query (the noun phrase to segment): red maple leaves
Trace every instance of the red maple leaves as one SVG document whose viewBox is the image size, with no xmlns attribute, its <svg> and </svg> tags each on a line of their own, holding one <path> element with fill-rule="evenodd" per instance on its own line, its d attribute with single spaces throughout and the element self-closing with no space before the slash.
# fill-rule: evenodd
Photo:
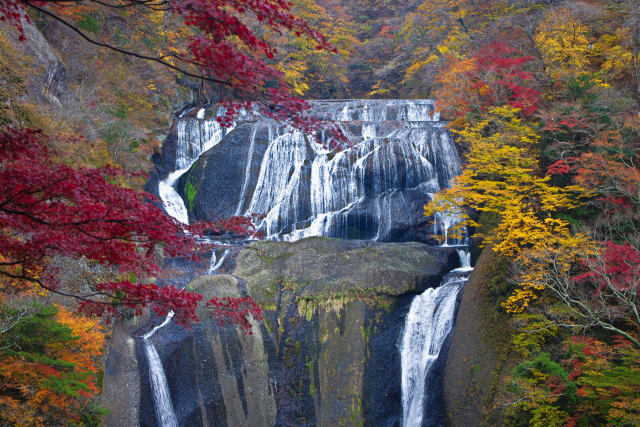
<svg viewBox="0 0 640 427">
<path fill-rule="evenodd" d="M 576 276 L 572 279 L 578 282 L 592 281 L 602 290 L 609 288 L 613 293 L 629 294 L 630 299 L 640 295 L 640 251 L 636 248 L 626 243 L 621 244 L 617 244 L 611 241 L 607 241 L 600 259 L 594 259 L 584 260 L 589 267 L 589 271 Z"/>
<path fill-rule="evenodd" d="M 238 298 L 230 297 L 216 298 L 207 301 L 207 306 L 212 310 L 214 318 L 219 326 L 232 325 L 238 325 L 246 334 L 251 334 L 252 325 L 249 320 L 250 316 L 257 321 L 261 321 L 263 317 L 262 309 L 249 297 Z"/>
<path fill-rule="evenodd" d="M 19 33 L 19 38 L 21 41 L 25 41 L 23 23 L 26 22 L 31 22 L 23 7 L 23 2 L 19 0 L 2 0 L 0 3 L 0 21 L 10 22 L 15 26 Z M 33 3 L 43 3 L 37 1 Z"/>
<path fill-rule="evenodd" d="M 270 32 L 290 34 L 297 37 L 303 37 L 315 44 L 316 49 L 337 52 L 325 36 L 309 24 L 291 13 L 291 4 L 286 0 L 192 0 L 170 1 L 104 1 L 88 0 L 92 6 L 106 10 L 131 9 L 143 15 L 155 11 L 163 11 L 181 18 L 186 30 L 184 44 L 180 51 L 172 53 L 170 60 L 163 56 L 157 57 L 135 51 L 130 51 L 111 43 L 96 39 L 85 33 L 72 22 L 65 20 L 61 15 L 61 8 L 74 7 L 60 2 L 13 0 L 0 0 L 0 20 L 8 21 L 18 29 L 20 38 L 24 39 L 23 23 L 30 20 L 24 8 L 32 8 L 52 19 L 56 19 L 89 42 L 127 54 L 160 63 L 183 74 L 216 83 L 226 90 L 222 96 L 227 107 L 225 117 L 219 120 L 224 124 L 232 122 L 241 108 L 245 108 L 251 102 L 255 110 L 282 123 L 288 123 L 304 131 L 312 131 L 321 127 L 318 120 L 306 114 L 309 104 L 291 94 L 289 86 L 285 81 L 284 74 L 269 62 L 275 56 L 276 48 L 264 35 Z M 341 139 L 340 134 L 336 132 L 337 139 Z"/>
<path fill-rule="evenodd" d="M 523 115 L 529 116 L 537 111 L 540 103 L 540 92 L 534 88 L 535 84 L 532 73 L 525 71 L 532 57 L 528 56 L 522 56 L 518 50 L 504 43 L 495 42 L 485 47 L 470 58 L 461 60 L 451 55 L 448 59 L 448 67 L 434 79 L 440 86 L 435 94 L 444 112 L 457 119 L 453 121 L 454 127 L 462 124 L 460 120 L 470 114 L 477 114 L 498 106 L 507 105 L 520 109 Z"/>
<path fill-rule="evenodd" d="M 474 78 L 475 82 L 474 88 L 484 95 L 482 105 L 500 105 L 506 100 L 507 104 L 520 109 L 524 115 L 528 116 L 537 111 L 540 95 L 539 91 L 529 86 L 533 77 L 532 73 L 525 71 L 525 67 L 532 58 L 531 56 L 521 56 L 516 49 L 505 43 L 495 42 L 485 47 L 475 56 L 477 65 Z"/>
<path fill-rule="evenodd" d="M 129 307 L 139 314 L 144 307 L 150 307 L 160 316 L 174 310 L 176 323 L 187 326 L 198 319 L 194 311 L 203 296 L 169 286 L 165 287 L 123 280 L 99 284 L 91 293 L 78 294 L 59 288 L 56 269 L 51 266 L 51 259 L 60 256 L 93 260 L 116 269 L 121 274 L 149 277 L 160 272 L 156 248 L 162 246 L 165 255 L 195 257 L 196 242 L 193 237 L 205 230 L 216 232 L 229 231 L 236 234 L 250 234 L 253 229 L 250 219 L 234 217 L 228 220 L 199 224 L 186 229 L 151 202 L 154 196 L 117 185 L 115 181 L 128 175 L 121 169 L 111 166 L 102 169 L 90 168 L 73 168 L 67 165 L 55 163 L 45 135 L 37 131 L 7 128 L 0 133 L 0 217 L 0 276 L 12 282 L 15 289 L 35 284 L 55 292 L 81 300 L 81 309 L 89 313 L 117 315 L 120 306 Z M 232 323 L 238 323 L 243 327 L 249 321 L 242 316 L 259 313 L 242 300 L 234 313 L 234 299 L 229 299 L 227 309 L 220 312 L 228 316 Z M 218 305 L 215 301 L 210 303 L 214 308 Z"/>
<path fill-rule="evenodd" d="M 53 164 L 46 137 L 35 130 L 18 130 L 9 128 L 0 133 L 0 184 L 4 192 L 0 196 L 0 275 L 17 287 L 36 283 L 47 289 L 80 299 L 82 309 L 95 314 L 118 314 L 118 307 L 129 307 L 137 313 L 149 305 L 159 316 L 174 310 L 176 322 L 185 325 L 198 320 L 194 310 L 203 297 L 170 286 L 164 287 L 127 280 L 118 280 L 100 284 L 91 294 L 75 294 L 59 289 L 55 271 L 50 262 L 53 257 L 86 258 L 114 268 L 121 274 L 133 274 L 137 277 L 151 277 L 159 272 L 155 249 L 162 246 L 165 256 L 195 256 L 195 236 L 208 232 L 219 233 L 224 230 L 237 234 L 252 234 L 254 230 L 250 219 L 238 218 L 184 227 L 165 215 L 160 208 L 151 203 L 153 196 L 116 185 L 120 181 L 126 181 L 127 174 L 117 167 L 93 168 L 75 168 L 62 164 Z M 11 23 L 24 39 L 24 23 L 30 20 L 24 8 L 32 8 L 70 28 L 89 42 L 127 54 L 161 63 L 184 74 L 224 86 L 226 114 L 218 120 L 229 125 L 243 107 L 309 132 L 318 128 L 319 121 L 305 113 L 309 105 L 291 94 L 283 73 L 268 63 L 277 51 L 262 34 L 287 32 L 314 42 L 317 48 L 335 51 L 324 35 L 291 13 L 291 4 L 286 0 L 261 0 L 103 1 L 90 1 L 93 7 L 106 10 L 127 8 L 143 13 L 160 10 L 182 18 L 186 31 L 184 49 L 172 55 L 171 62 L 162 57 L 151 57 L 94 39 L 60 15 L 61 9 L 74 5 L 48 1 L 0 0 L 0 20 Z M 248 315 L 261 318 L 260 308 L 247 298 L 227 298 L 207 302 L 218 322 L 238 324 L 249 331 Z M 345 138 L 337 129 L 332 144 L 341 144 Z"/>
</svg>

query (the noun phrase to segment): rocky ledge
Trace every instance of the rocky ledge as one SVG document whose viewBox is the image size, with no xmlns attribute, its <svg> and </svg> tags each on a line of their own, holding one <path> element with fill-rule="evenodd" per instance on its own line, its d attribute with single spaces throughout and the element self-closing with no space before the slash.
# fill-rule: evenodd
<svg viewBox="0 0 640 427">
<path fill-rule="evenodd" d="M 398 425 L 401 416 L 400 358 L 397 348 L 405 316 L 413 295 L 439 283 L 443 274 L 458 265 L 454 249 L 432 247 L 416 243 L 380 243 L 322 238 L 310 238 L 291 243 L 263 241 L 250 245 L 237 256 L 234 273 L 197 277 L 186 288 L 204 295 L 205 300 L 217 296 L 251 296 L 264 310 L 265 318 L 261 324 L 254 324 L 251 336 L 230 327 L 219 327 L 205 307 L 199 309 L 200 322 L 190 332 L 172 324 L 158 331 L 153 339 L 164 365 L 176 414 L 180 424 L 194 426 L 215 425 Z M 146 360 L 138 349 L 141 397 L 131 410 L 138 413 L 141 425 L 155 425 Z"/>
</svg>

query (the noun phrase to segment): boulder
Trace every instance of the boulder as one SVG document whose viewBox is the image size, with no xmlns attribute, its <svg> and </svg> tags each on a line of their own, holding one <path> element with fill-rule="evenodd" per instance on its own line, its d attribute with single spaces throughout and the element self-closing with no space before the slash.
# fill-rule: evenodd
<svg viewBox="0 0 640 427">
<path fill-rule="evenodd" d="M 236 214 L 236 212 L 244 213 L 250 200 L 256 185 L 261 162 L 269 142 L 269 124 L 249 122 L 241 124 L 224 137 L 221 142 L 200 156 L 197 162 L 181 177 L 176 185 L 177 190 L 185 202 L 190 219 L 205 220 L 221 217 L 225 218 Z"/>
<path fill-rule="evenodd" d="M 281 281 L 295 288 L 296 298 L 315 299 L 340 295 L 376 295 L 393 297 L 405 294 L 414 294 L 438 285 L 443 274 L 450 269 L 449 258 L 453 251 L 449 249 L 437 248 L 414 242 L 381 244 L 377 242 L 358 240 L 346 240 L 318 237 L 314 237 L 292 242 L 264 241 L 253 244 L 240 253 L 237 259 L 235 274 L 247 281 L 249 295 L 261 304 L 275 303 L 273 299 L 268 297 L 273 281 Z"/>
</svg>

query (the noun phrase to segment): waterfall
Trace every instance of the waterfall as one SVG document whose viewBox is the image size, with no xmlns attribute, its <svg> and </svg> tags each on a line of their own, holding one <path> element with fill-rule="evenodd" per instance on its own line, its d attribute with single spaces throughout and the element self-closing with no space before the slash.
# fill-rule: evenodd
<svg viewBox="0 0 640 427">
<path fill-rule="evenodd" d="M 445 247 L 450 246 L 449 241 L 449 230 L 459 221 L 459 217 L 457 214 L 448 212 L 436 212 L 434 216 L 434 234 L 440 234 L 443 238 L 442 246 Z"/>
<path fill-rule="evenodd" d="M 431 368 L 436 361 L 445 340 L 452 328 L 457 294 L 466 281 L 468 276 L 453 271 L 446 276 L 439 287 L 429 289 L 420 295 L 415 297 L 411 304 L 406 320 L 401 347 L 401 374 L 403 421 L 403 427 L 421 427 L 424 407 L 429 395 L 425 395 L 425 382 Z"/>
<path fill-rule="evenodd" d="M 176 170 L 168 175 L 165 179 L 159 182 L 158 191 L 164 208 L 167 213 L 181 223 L 188 224 L 188 213 L 183 200 L 174 188 L 176 181 L 196 162 L 200 155 L 220 142 L 228 130 L 221 127 L 216 120 L 204 120 L 206 110 L 202 109 L 197 112 L 196 118 L 183 118 L 178 122 L 176 131 L 177 135 Z M 156 415 L 158 423 L 161 427 L 177 427 L 178 423 L 172 404 L 166 377 L 159 355 L 151 339 L 156 332 L 169 324 L 175 313 L 171 310 L 162 323 L 153 328 L 142 337 L 149 368 L 149 375 Z M 226 251 L 220 261 L 209 268 L 209 274 L 215 272 L 223 263 L 227 253 Z"/>
<path fill-rule="evenodd" d="M 183 118 L 179 120 L 176 129 L 177 141 L 176 160 L 175 164 L 176 170 L 168 175 L 165 179 L 159 182 L 158 190 L 165 212 L 183 224 L 189 224 L 188 213 L 183 200 L 174 188 L 175 182 L 196 162 L 200 155 L 219 143 L 230 130 L 222 127 L 216 120 L 204 120 L 205 110 L 200 108 L 195 118 Z"/>
<path fill-rule="evenodd" d="M 460 268 L 457 270 L 468 271 L 469 271 L 473 269 L 471 266 L 471 256 L 470 252 L 467 247 L 463 249 L 458 249 L 456 250 L 460 260 Z"/>
<path fill-rule="evenodd" d="M 183 224 L 188 224 L 188 213 L 184 202 L 180 196 L 176 191 L 174 187 L 175 183 L 180 177 L 183 174 L 189 169 L 187 168 L 183 168 L 175 171 L 169 174 L 165 180 L 159 182 L 158 190 L 165 212 Z"/>
<path fill-rule="evenodd" d="M 227 134 L 235 143 L 244 142 L 248 148 L 245 159 L 218 159 L 206 170 L 215 176 L 219 168 L 233 171 L 241 185 L 224 203 L 233 206 L 226 215 L 256 214 L 263 218 L 255 225 L 268 239 L 293 240 L 303 237 L 322 235 L 332 237 L 370 239 L 381 241 L 394 240 L 397 222 L 403 223 L 403 211 L 414 210 L 409 215 L 420 215 L 415 208 L 426 203 L 439 191 L 448 186 L 451 179 L 460 173 L 460 162 L 455 145 L 430 100 L 357 100 L 322 100 L 310 101 L 309 115 L 335 123 L 351 141 L 351 148 L 336 154 L 323 148 L 332 142 L 332 133 L 324 131 L 306 134 L 251 112 L 245 112 L 237 118 L 238 131 L 222 129 L 215 118 L 221 111 L 206 114 L 204 109 L 180 117 L 176 123 L 175 170 L 158 186 L 165 210 L 180 221 L 186 223 L 190 214 L 199 219 L 212 219 L 206 216 L 220 211 L 215 199 L 198 204 L 198 212 L 189 212 L 173 186 L 184 173 L 192 174 L 194 164 L 201 154 L 220 142 Z M 458 219 L 455 215 L 443 214 L 435 217 L 434 234 L 445 235 Z M 224 193 L 228 181 L 221 182 L 216 194 Z M 410 229 L 414 221 L 410 217 L 407 223 Z M 265 126 L 269 129 L 266 141 L 264 136 Z M 452 244 L 447 236 L 444 245 Z M 233 139 L 232 134 L 247 141 Z"/>
<path fill-rule="evenodd" d="M 460 164 L 457 152 L 448 132 L 433 111 L 433 102 L 424 100 L 387 100 L 383 101 L 361 100 L 344 101 L 312 101 L 312 114 L 322 119 L 337 121 L 353 143 L 353 148 L 335 154 L 322 148 L 321 142 L 327 142 L 331 137 L 324 135 L 319 138 L 289 129 L 281 129 L 270 142 L 262 161 L 256 186 L 249 204 L 248 212 L 265 215 L 257 227 L 271 239 L 294 240 L 303 237 L 322 235 L 333 237 L 349 238 L 349 228 L 358 227 L 362 221 L 370 223 L 362 238 L 386 241 L 390 239 L 391 221 L 403 192 L 415 190 L 426 196 L 446 187 L 451 178 L 459 174 Z M 371 221 L 372 205 L 375 211 Z M 445 225 L 450 226 L 455 217 Z M 246 191 L 243 185 L 242 197 Z"/>
<path fill-rule="evenodd" d="M 225 250 L 220 260 L 217 260 L 215 249 L 212 252 L 209 269 L 208 268 L 207 274 L 212 274 L 214 273 L 221 267 L 225 260 L 228 254 L 230 253 L 231 249 L 225 249 Z"/>
<path fill-rule="evenodd" d="M 336 153 L 324 149 L 332 142 L 331 133 L 322 131 L 309 135 L 247 112 L 238 119 L 237 132 L 221 129 L 214 118 L 201 109 L 195 116 L 185 115 L 178 119 L 175 169 L 158 187 L 165 211 L 178 220 L 187 223 L 190 213 L 173 186 L 184 173 L 211 173 L 215 177 L 220 169 L 234 170 L 234 182 L 241 182 L 228 202 L 230 214 L 256 214 L 262 216 L 256 227 L 270 240 L 294 240 L 314 236 L 321 236 L 389 241 L 397 237 L 398 222 L 408 229 L 414 226 L 416 215 L 422 220 L 422 206 L 461 172 L 461 166 L 455 144 L 430 100 L 312 100 L 310 114 L 319 119 L 334 122 L 352 142 L 351 149 Z M 402 337 L 401 353 L 403 426 L 419 426 L 422 422 L 425 402 L 431 397 L 425 390 L 425 382 L 452 327 L 456 298 L 471 270 L 469 253 L 464 243 L 448 235 L 459 219 L 459 215 L 444 212 L 434 215 L 433 235 L 444 235 L 443 246 L 455 246 L 460 258 L 460 267 L 447 275 L 438 288 L 427 290 L 412 301 Z M 165 423 L 164 412 L 174 414 L 161 362 L 151 341 L 144 336 L 158 421 L 163 425 L 173 425 L 170 420 Z M 198 157 L 217 144 L 232 139 L 233 135 L 241 135 L 249 151 L 240 159 L 219 158 L 208 163 L 207 169 L 199 170 Z M 221 266 L 228 253 L 228 248 L 220 257 L 212 250 L 208 273 L 212 274 Z M 207 206 L 202 211 L 216 212 L 216 205 Z M 171 321 L 170 316 L 149 335 Z M 227 186 L 222 188 L 217 194 L 228 194 Z M 268 137 L 264 137 L 265 125 L 268 129 Z"/>
<path fill-rule="evenodd" d="M 148 360 L 150 380 L 156 415 L 158 423 L 161 427 L 178 427 L 178 422 L 172 404 L 167 381 L 160 358 L 154 345 L 150 340 L 157 330 L 161 329 L 169 323 L 174 314 L 171 310 L 162 323 L 154 328 L 143 336 L 144 348 Z"/>
<path fill-rule="evenodd" d="M 213 183 L 215 194 L 225 194 L 224 204 L 218 206 L 215 198 L 198 199 L 197 212 L 188 212 L 197 219 L 211 219 L 211 213 L 220 215 L 221 208 L 228 215 L 256 214 L 262 218 L 255 226 L 269 239 L 290 240 L 319 235 L 331 237 L 368 239 L 382 241 L 397 239 L 397 223 L 406 224 L 409 229 L 416 222 L 412 217 L 405 220 L 403 216 L 421 216 L 419 207 L 428 202 L 434 194 L 446 187 L 451 179 L 460 173 L 460 162 L 455 145 L 430 100 L 312 100 L 309 115 L 335 123 L 350 140 L 352 145 L 349 149 L 336 153 L 325 149 L 332 141 L 332 133 L 324 131 L 306 134 L 250 112 L 237 118 L 237 131 L 221 132 L 214 117 L 199 113 L 195 119 L 191 114 L 180 118 L 177 126 L 178 140 L 175 148 L 177 172 L 161 184 L 171 192 L 174 183 L 206 148 L 196 141 L 213 134 L 215 141 L 228 134 L 230 144 L 244 143 L 248 149 L 241 160 L 216 157 L 214 162 L 190 168 L 200 182 L 205 173 L 214 176 L 222 170 L 228 171 L 241 183 L 233 194 L 225 193 L 229 181 L 221 181 L 219 188 Z M 436 219 L 440 226 L 433 234 L 445 234 L 450 225 Z M 164 197 L 174 206 L 185 206 L 176 193 L 173 198 Z M 187 216 L 181 208 L 173 208 L 183 217 Z"/>
<path fill-rule="evenodd" d="M 233 215 L 243 215 L 242 209 L 244 201 L 248 186 L 251 164 L 252 166 L 252 159 L 255 148 L 255 141 L 256 135 L 260 127 L 259 124 L 253 128 L 250 140 L 249 146 L 243 179 L 243 184 L 238 203 L 237 207 Z M 271 136 L 271 127 L 269 127 L 270 134 Z"/>
<path fill-rule="evenodd" d="M 148 363 L 151 388 L 156 415 L 159 426 L 164 427 L 178 427 L 177 419 L 173 407 L 170 395 L 168 384 L 162 363 L 156 348 L 150 338 L 159 330 L 163 328 L 170 323 L 174 315 L 174 311 L 170 311 L 162 323 L 143 335 L 144 348 Z M 216 262 L 215 250 L 212 251 L 212 260 L 210 268 L 208 270 L 208 274 L 214 274 L 222 265 L 231 249 L 226 249 L 220 259 Z"/>
</svg>

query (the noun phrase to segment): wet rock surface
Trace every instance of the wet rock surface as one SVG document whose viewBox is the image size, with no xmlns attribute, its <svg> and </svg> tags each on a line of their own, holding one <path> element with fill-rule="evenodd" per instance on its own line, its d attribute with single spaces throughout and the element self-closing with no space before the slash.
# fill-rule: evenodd
<svg viewBox="0 0 640 427">
<path fill-rule="evenodd" d="M 320 131 L 313 135 L 305 135 L 267 119 L 250 115 L 241 116 L 232 129 L 225 130 L 222 135 L 210 111 L 202 109 L 196 114 L 190 113 L 177 121 L 160 154 L 155 155 L 156 170 L 151 173 L 153 185 L 171 171 L 185 167 L 189 168 L 175 184 L 175 189 L 182 198 L 190 221 L 249 214 L 262 215 L 258 225 L 263 234 L 270 238 L 292 240 L 318 235 L 350 239 L 370 239 L 380 241 L 413 241 L 432 242 L 431 235 L 440 233 L 423 214 L 423 206 L 459 172 L 459 161 L 455 146 L 444 125 L 433 112 L 433 102 L 424 100 L 408 101 L 404 100 L 386 101 L 355 100 L 351 101 L 312 101 L 310 113 L 338 125 L 353 145 L 342 152 L 328 152 L 323 145 L 331 142 L 332 136 L 328 131 Z"/>
<path fill-rule="evenodd" d="M 211 219 L 221 217 L 227 217 L 245 212 L 244 208 L 248 203 L 255 187 L 261 162 L 269 142 L 269 126 L 253 123 L 244 123 L 233 130 L 218 144 L 203 154 L 187 173 L 181 177 L 176 186 L 178 192 L 185 200 L 191 219 Z M 248 181 L 245 185 L 245 175 L 249 176 Z M 241 193 L 245 189 L 243 198 Z"/>
<path fill-rule="evenodd" d="M 322 238 L 311 238 L 293 242 L 258 242 L 246 248 L 237 256 L 234 273 L 196 277 L 186 289 L 203 294 L 205 300 L 218 296 L 251 296 L 264 308 L 265 322 L 254 324 L 251 336 L 232 328 L 218 326 L 204 307 L 199 310 L 200 323 L 190 332 L 172 324 L 158 331 L 153 339 L 161 354 L 177 417 L 181 425 L 194 426 L 220 424 L 232 426 L 281 425 L 399 425 L 401 418 L 400 362 L 396 342 L 400 337 L 405 315 L 413 296 L 428 287 L 437 286 L 443 274 L 456 265 L 457 257 L 452 249 L 435 248 L 416 243 L 380 243 Z M 144 397 L 140 404 L 142 425 L 153 425 L 153 405 Z M 142 378 L 140 387 L 144 389 L 146 380 Z"/>
</svg>

